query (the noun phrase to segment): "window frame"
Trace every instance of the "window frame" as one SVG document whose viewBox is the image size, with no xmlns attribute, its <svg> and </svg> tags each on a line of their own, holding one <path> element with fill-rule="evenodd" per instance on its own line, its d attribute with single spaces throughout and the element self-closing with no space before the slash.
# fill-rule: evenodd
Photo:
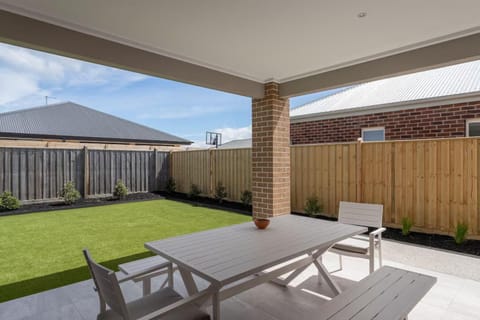
<svg viewBox="0 0 480 320">
<path fill-rule="evenodd" d="M 466 137 L 470 137 L 470 133 L 469 126 L 471 123 L 479 123 L 480 125 L 480 118 L 472 118 L 470 119 L 466 119 L 465 129 Z M 475 137 L 480 137 L 480 136 L 472 136 Z"/>
<path fill-rule="evenodd" d="M 361 131 L 361 137 L 362 141 L 367 142 L 378 142 L 385 141 L 385 127 L 381 126 L 377 127 L 370 127 L 362 128 Z M 383 133 L 383 140 L 369 141 L 365 141 L 364 137 L 364 133 L 370 131 L 380 131 L 380 129 Z"/>
</svg>

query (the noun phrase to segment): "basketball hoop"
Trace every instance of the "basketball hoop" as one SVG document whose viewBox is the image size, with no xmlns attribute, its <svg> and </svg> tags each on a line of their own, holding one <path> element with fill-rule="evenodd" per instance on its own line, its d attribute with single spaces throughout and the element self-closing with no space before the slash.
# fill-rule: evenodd
<svg viewBox="0 0 480 320">
<path fill-rule="evenodd" d="M 221 137 L 222 139 L 222 134 L 220 133 L 206 131 L 206 139 L 205 143 L 208 145 L 214 145 L 217 149 L 218 147 L 218 146 L 222 144 Z"/>
</svg>

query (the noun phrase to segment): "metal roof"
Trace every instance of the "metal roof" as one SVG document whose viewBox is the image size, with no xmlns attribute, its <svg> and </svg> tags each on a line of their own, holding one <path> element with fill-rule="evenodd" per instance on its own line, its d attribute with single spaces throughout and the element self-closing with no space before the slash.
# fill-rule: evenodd
<svg viewBox="0 0 480 320">
<path fill-rule="evenodd" d="M 416 73 L 414 73 L 370 82 L 354 86 L 346 90 L 292 109 L 290 113 L 292 120 L 296 118 L 307 118 L 311 115 L 331 114 L 364 109 L 375 106 L 388 106 L 405 104 L 406 102 L 421 101 L 443 97 L 447 98 L 465 94 L 480 93 L 480 60 Z M 380 107 L 377 112 L 383 112 Z"/>
<path fill-rule="evenodd" d="M 97 141 L 108 142 L 129 142 L 154 144 L 192 144 L 188 140 L 117 117 L 80 105 L 71 102 L 67 102 L 3 113 L 0 114 L 0 136 L 5 137 L 36 138 L 51 138 L 67 140 Z"/>
<path fill-rule="evenodd" d="M 218 149 L 227 149 L 246 148 L 251 148 L 252 146 L 252 139 L 239 139 L 237 140 L 232 140 L 219 146 Z"/>
</svg>

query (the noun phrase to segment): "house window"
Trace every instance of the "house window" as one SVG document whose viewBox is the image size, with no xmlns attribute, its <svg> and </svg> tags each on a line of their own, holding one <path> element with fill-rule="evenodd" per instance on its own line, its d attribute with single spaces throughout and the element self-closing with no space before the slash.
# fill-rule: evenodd
<svg viewBox="0 0 480 320">
<path fill-rule="evenodd" d="M 384 141 L 385 139 L 385 128 L 383 127 L 378 127 L 374 128 L 363 128 L 362 131 L 362 140 L 366 142 L 371 141 Z"/>
<path fill-rule="evenodd" d="M 467 137 L 475 137 L 480 136 L 480 118 L 476 118 L 478 119 L 473 119 L 467 120 L 466 125 L 466 133 Z"/>
</svg>

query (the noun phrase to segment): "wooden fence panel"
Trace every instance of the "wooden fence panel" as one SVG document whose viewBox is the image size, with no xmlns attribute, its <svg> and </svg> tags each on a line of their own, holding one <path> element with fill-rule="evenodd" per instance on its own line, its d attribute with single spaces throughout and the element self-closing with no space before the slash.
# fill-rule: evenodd
<svg viewBox="0 0 480 320">
<path fill-rule="evenodd" d="M 241 195 L 243 191 L 247 190 L 251 191 L 251 148 L 245 149 L 237 149 L 215 150 L 211 151 L 212 174 L 213 176 L 211 180 L 213 184 L 212 189 L 212 194 L 214 197 L 216 185 L 220 182 L 225 186 L 227 194 L 227 199 L 233 201 L 241 202 Z"/>
<path fill-rule="evenodd" d="M 82 190 L 83 186 L 83 157 L 82 150 L 21 148 L 0 148 L 0 192 L 8 191 L 12 192 L 14 196 L 23 201 L 28 200 L 56 199 L 63 185 L 68 181 L 73 181 L 77 189 Z"/>
<path fill-rule="evenodd" d="M 210 179 L 211 175 L 210 171 L 211 165 L 210 163 L 211 159 L 210 155 L 211 151 L 207 150 L 195 150 L 193 151 L 184 151 L 172 152 L 171 161 L 172 168 L 171 175 L 175 179 L 177 190 L 178 192 L 187 193 L 189 192 L 192 184 L 196 184 L 200 189 L 203 195 L 211 195 L 211 183 Z"/>
<path fill-rule="evenodd" d="M 306 200 L 311 196 L 316 196 L 322 204 L 324 208 L 324 213 L 331 216 L 336 216 L 338 211 L 338 205 L 340 201 L 356 201 L 357 195 L 357 171 L 356 160 L 357 154 L 356 143 L 350 144 L 301 146 L 292 146 L 291 151 L 291 195 L 292 211 L 303 212 Z"/>
<path fill-rule="evenodd" d="M 89 186 L 87 189 L 88 194 L 98 196 L 111 194 L 117 181 L 122 180 L 130 192 L 143 192 L 163 190 L 169 177 L 169 153 L 156 151 L 134 151 L 88 150 L 89 168 L 87 173 Z"/>
<path fill-rule="evenodd" d="M 172 161 L 171 162 L 172 169 L 171 174 L 175 180 L 178 192 L 187 193 L 190 191 L 191 184 L 196 184 L 205 196 L 214 197 L 216 187 L 220 181 L 225 186 L 228 200 L 240 202 L 241 197 L 241 193 L 246 190 L 251 191 L 251 148 L 244 149 L 210 150 L 178 151 L 171 153 Z"/>
<path fill-rule="evenodd" d="M 478 161 L 479 157 L 478 139 L 467 138 L 461 139 L 426 140 L 367 143 L 362 143 L 362 202 L 368 202 L 384 204 L 384 224 L 390 226 L 401 227 L 403 217 L 409 217 L 414 222 L 414 229 L 422 231 L 451 234 L 458 223 L 468 223 L 471 235 L 479 235 L 479 209 L 478 205 L 479 187 L 478 175 L 479 165 Z M 384 196 L 378 196 L 383 192 Z"/>
</svg>

